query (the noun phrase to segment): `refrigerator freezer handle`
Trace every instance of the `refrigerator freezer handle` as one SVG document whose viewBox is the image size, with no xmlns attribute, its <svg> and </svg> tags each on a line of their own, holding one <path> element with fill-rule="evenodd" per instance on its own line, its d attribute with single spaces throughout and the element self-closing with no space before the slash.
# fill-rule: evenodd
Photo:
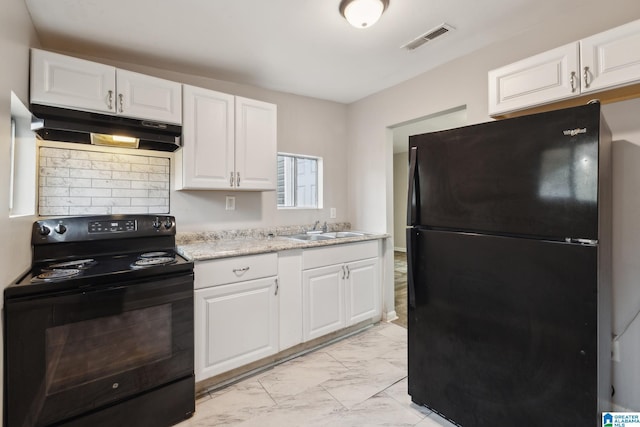
<svg viewBox="0 0 640 427">
<path fill-rule="evenodd" d="M 407 226 L 415 225 L 418 216 L 419 200 L 419 183 L 417 173 L 418 172 L 417 165 L 417 147 L 411 147 L 410 150 L 409 178 L 408 189 L 407 216 Z"/>
<path fill-rule="evenodd" d="M 414 248 L 415 236 L 416 230 L 410 228 L 406 228 L 407 258 L 407 280 L 408 302 L 408 306 L 411 308 L 415 308 L 415 291 L 414 276 L 413 272 L 414 262 L 413 257 L 415 253 Z"/>
</svg>

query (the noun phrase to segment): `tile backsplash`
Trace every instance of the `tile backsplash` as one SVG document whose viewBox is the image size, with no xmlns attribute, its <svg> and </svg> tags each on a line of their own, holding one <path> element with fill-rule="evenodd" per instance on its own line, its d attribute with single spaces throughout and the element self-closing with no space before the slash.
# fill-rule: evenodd
<svg viewBox="0 0 640 427">
<path fill-rule="evenodd" d="M 153 213 L 164 214 L 169 213 L 170 158 L 150 156 L 47 147 L 43 146 L 39 150 L 39 195 L 38 212 L 40 216 L 61 215 L 141 214 Z"/>
</svg>

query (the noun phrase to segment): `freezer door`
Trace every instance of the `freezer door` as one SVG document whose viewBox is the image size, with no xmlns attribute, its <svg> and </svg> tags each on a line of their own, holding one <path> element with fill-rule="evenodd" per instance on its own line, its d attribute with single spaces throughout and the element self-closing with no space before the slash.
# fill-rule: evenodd
<svg viewBox="0 0 640 427">
<path fill-rule="evenodd" d="M 595 426 L 598 419 L 598 386 L 609 391 L 608 376 L 598 372 L 597 324 L 598 300 L 596 272 L 597 247 L 554 242 L 438 231 L 408 230 L 408 241 L 410 248 L 409 276 L 410 298 L 408 312 L 408 371 L 409 393 L 415 403 L 427 406 L 465 427 L 500 425 L 521 426 Z"/>
<path fill-rule="evenodd" d="M 567 237 L 598 240 L 598 188 L 600 109 L 598 103 L 575 108 L 492 122 L 461 128 L 419 135 L 410 137 L 410 157 L 411 173 L 409 185 L 408 224 L 448 229 L 489 232 L 500 234 L 537 236 L 562 239 Z"/>
</svg>

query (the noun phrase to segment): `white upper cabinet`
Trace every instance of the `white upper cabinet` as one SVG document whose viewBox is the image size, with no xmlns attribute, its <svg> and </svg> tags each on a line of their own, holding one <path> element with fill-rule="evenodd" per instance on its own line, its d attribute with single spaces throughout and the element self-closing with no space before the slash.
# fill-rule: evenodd
<svg viewBox="0 0 640 427">
<path fill-rule="evenodd" d="M 248 190 L 257 191 L 276 190 L 277 158 L 277 107 L 273 104 L 235 96 L 211 90 L 185 85 L 183 90 L 184 100 L 183 149 L 176 154 L 176 189 L 235 190 Z"/>
<path fill-rule="evenodd" d="M 236 189 L 276 190 L 277 161 L 277 112 L 276 105 L 242 97 L 236 97 L 235 106 L 235 122 L 236 140 L 235 151 Z"/>
<path fill-rule="evenodd" d="M 82 110 L 110 113 L 116 113 L 116 68 L 110 66 L 37 49 L 31 49 L 31 88 L 30 99 L 31 103 L 63 107 L 69 107 Z"/>
<path fill-rule="evenodd" d="M 542 105 L 575 98 L 597 92 L 603 92 L 640 82 L 640 19 L 633 22 L 522 60 L 490 71 L 488 75 L 489 103 L 489 114 L 494 116 Z"/>
<path fill-rule="evenodd" d="M 175 82 L 125 70 L 117 69 L 116 75 L 117 89 L 117 113 L 129 117 L 179 124 L 182 123 L 182 100 L 181 85 Z"/>
<path fill-rule="evenodd" d="M 581 40 L 582 92 L 592 92 L 640 81 L 640 20 L 630 23 Z"/>
<path fill-rule="evenodd" d="M 489 72 L 489 113 L 492 115 L 567 98 L 579 93 L 580 78 L 577 74 L 579 53 L 579 43 L 572 43 L 567 45 L 536 55 Z"/>
<path fill-rule="evenodd" d="M 135 118 L 167 123 L 182 124 L 182 104 L 181 85 L 175 82 L 119 69 L 102 64 L 32 48 L 31 55 L 31 103 L 109 114 L 115 114 Z"/>
<path fill-rule="evenodd" d="M 176 185 L 177 189 L 230 189 L 235 181 L 234 164 L 235 137 L 234 122 L 234 96 L 227 94 L 192 86 L 184 85 L 183 90 L 184 101 L 183 134 L 183 149 L 178 152 L 176 162 L 177 168 Z"/>
</svg>

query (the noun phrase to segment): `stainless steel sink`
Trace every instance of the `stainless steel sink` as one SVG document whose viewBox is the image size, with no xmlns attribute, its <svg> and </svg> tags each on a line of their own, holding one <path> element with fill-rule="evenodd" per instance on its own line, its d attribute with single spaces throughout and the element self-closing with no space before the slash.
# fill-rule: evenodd
<svg viewBox="0 0 640 427">
<path fill-rule="evenodd" d="M 293 235 L 285 236 L 285 237 L 297 240 L 310 241 L 316 241 L 334 239 L 338 238 L 359 237 L 364 235 L 364 233 L 355 232 L 347 231 L 343 231 L 339 232 L 334 232 L 320 233 L 316 232 L 302 233 Z"/>
<path fill-rule="evenodd" d="M 334 232 L 322 233 L 323 236 L 330 236 L 333 238 L 340 238 L 355 237 L 359 237 L 364 235 L 364 233 L 355 232 L 347 231 L 342 231 L 340 232 Z"/>
<path fill-rule="evenodd" d="M 302 233 L 304 234 L 300 234 L 285 236 L 286 237 L 291 239 L 307 241 L 316 241 L 333 239 L 336 237 L 329 236 L 322 234 L 312 234 Z"/>
</svg>

